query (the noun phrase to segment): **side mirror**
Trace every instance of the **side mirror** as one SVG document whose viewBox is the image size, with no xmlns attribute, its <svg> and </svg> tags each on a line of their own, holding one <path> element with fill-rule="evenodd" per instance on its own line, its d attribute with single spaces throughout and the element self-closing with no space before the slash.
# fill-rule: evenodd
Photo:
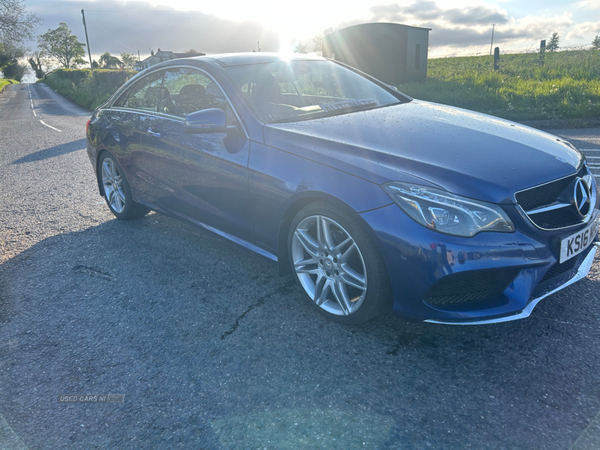
<svg viewBox="0 0 600 450">
<path fill-rule="evenodd" d="M 233 131 L 238 127 L 234 126 L 226 126 L 226 115 L 221 109 L 215 108 L 210 108 L 203 110 L 191 113 L 186 116 L 184 129 L 186 134 L 218 133 Z"/>
</svg>

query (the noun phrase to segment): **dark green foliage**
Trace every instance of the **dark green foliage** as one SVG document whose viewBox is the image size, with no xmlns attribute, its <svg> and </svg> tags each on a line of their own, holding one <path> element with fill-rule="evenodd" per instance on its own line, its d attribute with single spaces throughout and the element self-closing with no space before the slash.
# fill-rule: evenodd
<svg viewBox="0 0 600 450">
<path fill-rule="evenodd" d="M 15 45 L 0 43 L 0 70 L 3 74 L 4 78 L 20 81 L 24 74 L 27 67 L 19 63 L 19 59 L 24 55 L 25 51 L 23 47 Z"/>
<path fill-rule="evenodd" d="M 549 42 L 546 47 L 546 50 L 550 52 L 554 52 L 558 50 L 559 46 L 559 43 L 560 39 L 558 33 L 554 32 L 556 33 L 553 33 L 551 38 Z"/>
<path fill-rule="evenodd" d="M 16 80 L 20 82 L 25 72 L 27 66 L 19 64 L 17 60 L 11 60 L 3 65 L 1 69 L 3 74 L 5 78 L 12 79 Z"/>
<path fill-rule="evenodd" d="M 117 69 L 121 67 L 122 66 L 122 62 L 117 57 L 113 56 L 107 51 L 100 56 L 99 61 L 100 64 L 102 68 L 109 69 Z"/>
<path fill-rule="evenodd" d="M 87 109 L 92 110 L 103 103 L 128 79 L 137 73 L 133 71 L 117 70 L 94 70 L 93 72 L 88 69 L 58 69 L 45 77 L 42 81 L 55 90 L 79 105 Z"/>
</svg>

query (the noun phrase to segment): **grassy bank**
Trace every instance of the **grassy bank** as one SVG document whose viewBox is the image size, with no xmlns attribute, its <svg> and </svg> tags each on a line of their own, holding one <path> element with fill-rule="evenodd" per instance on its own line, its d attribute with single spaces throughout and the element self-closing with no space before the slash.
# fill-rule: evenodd
<svg viewBox="0 0 600 450">
<path fill-rule="evenodd" d="M 6 85 L 11 84 L 19 83 L 18 81 L 10 79 L 6 79 L 2 78 L 0 80 L 0 91 L 2 91 L 2 90 Z"/>
<path fill-rule="evenodd" d="M 75 103 L 89 110 L 93 110 L 108 99 L 124 82 L 137 73 L 133 71 L 111 70 L 98 70 L 92 71 L 88 69 L 59 69 L 47 75 L 44 79 L 37 81 L 45 83 L 53 89 Z"/>
<path fill-rule="evenodd" d="M 600 117 L 600 50 L 580 50 L 551 53 L 547 53 L 543 67 L 539 63 L 538 53 L 501 55 L 499 71 L 493 70 L 493 56 L 461 57 L 433 59 L 428 60 L 428 79 L 423 82 L 407 83 L 399 86 L 400 91 L 416 98 L 466 108 L 513 120 L 529 120 L 591 118 Z"/>
</svg>

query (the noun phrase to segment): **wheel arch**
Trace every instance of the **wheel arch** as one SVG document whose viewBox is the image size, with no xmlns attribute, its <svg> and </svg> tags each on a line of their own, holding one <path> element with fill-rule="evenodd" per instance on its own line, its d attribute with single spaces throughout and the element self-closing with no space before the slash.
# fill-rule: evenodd
<svg viewBox="0 0 600 450">
<path fill-rule="evenodd" d="M 290 199 L 284 214 L 279 224 L 277 242 L 277 255 L 279 275 L 282 276 L 292 273 L 291 267 L 289 262 L 288 243 L 290 228 L 292 221 L 301 209 L 312 203 L 319 202 L 324 202 L 332 204 L 346 210 L 349 214 L 356 215 L 365 227 L 369 234 L 373 235 L 372 230 L 356 210 L 347 203 L 341 199 L 325 192 L 313 191 L 305 191 Z"/>
</svg>

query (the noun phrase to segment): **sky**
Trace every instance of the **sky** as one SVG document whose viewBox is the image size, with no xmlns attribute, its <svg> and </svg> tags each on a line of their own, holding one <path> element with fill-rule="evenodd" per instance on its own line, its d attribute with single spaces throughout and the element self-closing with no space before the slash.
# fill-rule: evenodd
<svg viewBox="0 0 600 450">
<path fill-rule="evenodd" d="M 430 56 L 489 54 L 493 23 L 494 27 L 494 47 L 498 46 L 503 51 L 532 51 L 538 48 L 541 39 L 549 40 L 553 32 L 559 32 L 561 46 L 589 46 L 594 36 L 600 35 L 600 0 L 488 0 L 412 0 L 387 2 L 383 0 L 304 0 L 292 2 L 268 0 L 227 0 L 204 2 L 196 0 L 157 0 L 135 1 L 107 0 L 24 0 L 29 12 L 35 12 L 43 21 L 36 34 L 41 34 L 65 22 L 82 43 L 86 41 L 81 16 L 81 8 L 85 11 L 91 50 L 95 59 L 105 51 L 117 55 L 121 52 L 139 53 L 142 59 L 158 49 L 182 52 L 191 49 L 209 53 L 257 50 L 259 44 L 262 51 L 289 51 L 300 41 L 311 43 L 313 36 L 330 27 L 340 28 L 365 22 L 392 22 L 430 28 Z M 34 50 L 37 43 L 32 42 L 28 45 Z"/>
</svg>

